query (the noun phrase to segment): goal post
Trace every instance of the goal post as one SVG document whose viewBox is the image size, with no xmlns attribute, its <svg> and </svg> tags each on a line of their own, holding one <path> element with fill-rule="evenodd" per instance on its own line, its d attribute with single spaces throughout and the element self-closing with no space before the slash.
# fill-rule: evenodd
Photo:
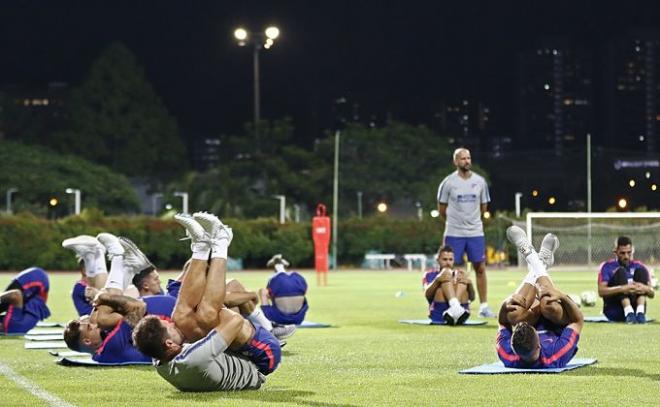
<svg viewBox="0 0 660 407">
<path fill-rule="evenodd" d="M 652 268 L 660 265 L 660 212 L 632 213 L 598 212 L 594 213 L 576 212 L 529 212 L 526 216 L 526 225 L 527 233 L 533 245 L 538 248 L 544 235 L 549 232 L 557 235 L 560 241 L 560 246 L 555 256 L 555 264 L 567 266 L 593 266 L 613 257 L 614 242 L 617 237 L 624 235 L 632 239 L 634 250 L 634 257 Z"/>
</svg>

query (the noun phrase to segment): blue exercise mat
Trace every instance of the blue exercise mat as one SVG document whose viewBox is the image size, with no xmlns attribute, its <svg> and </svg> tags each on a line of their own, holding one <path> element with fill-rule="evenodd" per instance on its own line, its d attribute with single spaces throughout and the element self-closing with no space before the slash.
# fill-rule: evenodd
<svg viewBox="0 0 660 407">
<path fill-rule="evenodd" d="M 425 325 L 448 325 L 445 321 L 438 322 L 434 322 L 429 319 L 412 319 L 408 320 L 399 320 L 399 322 L 404 324 Z M 469 319 L 461 325 L 470 325 L 474 326 L 487 324 L 487 321 L 481 320 L 471 320 Z"/>
<path fill-rule="evenodd" d="M 625 323 L 622 321 L 611 321 L 607 319 L 604 315 L 600 315 L 598 316 L 590 316 L 584 317 L 584 321 L 586 322 L 595 323 Z M 653 318 L 647 318 L 647 323 L 649 323 L 655 321 L 655 319 Z"/>
<path fill-rule="evenodd" d="M 299 325 L 296 326 L 299 328 L 328 328 L 333 326 L 331 324 L 321 323 L 309 321 L 304 321 Z"/>
<path fill-rule="evenodd" d="M 143 365 L 152 365 L 152 362 L 146 361 L 135 361 L 112 363 L 104 363 L 98 362 L 90 358 L 70 358 L 64 357 L 54 361 L 58 364 L 64 366 L 92 366 L 96 367 L 113 366 L 120 366 Z"/>
<path fill-rule="evenodd" d="M 511 368 L 505 367 L 500 361 L 493 363 L 482 365 L 459 371 L 460 374 L 506 374 L 527 373 L 550 374 L 563 372 L 594 364 L 597 362 L 597 359 L 572 359 L 565 367 L 559 368 L 535 369 Z"/>
<path fill-rule="evenodd" d="M 0 337 L 5 336 L 10 337 L 19 336 L 23 336 L 26 334 L 24 333 L 8 333 L 0 332 Z"/>
</svg>

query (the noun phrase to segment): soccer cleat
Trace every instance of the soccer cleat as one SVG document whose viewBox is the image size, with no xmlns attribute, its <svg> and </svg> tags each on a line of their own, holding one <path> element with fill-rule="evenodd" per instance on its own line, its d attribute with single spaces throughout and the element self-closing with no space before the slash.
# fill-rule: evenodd
<svg viewBox="0 0 660 407">
<path fill-rule="evenodd" d="M 442 315 L 447 325 L 451 325 L 451 326 L 455 325 L 455 321 L 452 315 L 451 314 L 449 309 L 445 310 Z"/>
<path fill-rule="evenodd" d="M 467 310 L 463 309 L 463 313 L 461 315 L 456 321 L 456 325 L 463 325 L 470 315 L 470 312 Z"/>
<path fill-rule="evenodd" d="M 559 241 L 556 235 L 549 233 L 544 236 L 544 237 L 541 243 L 540 249 L 538 253 L 540 261 L 546 266 L 546 270 L 553 266 L 554 262 L 554 252 L 558 249 L 559 245 Z"/>
<path fill-rule="evenodd" d="M 627 314 L 625 318 L 625 323 L 628 324 L 633 324 L 637 323 L 637 319 L 636 318 L 635 313 L 631 312 Z"/>
<path fill-rule="evenodd" d="M 496 316 L 492 311 L 489 306 L 487 306 L 480 310 L 478 314 L 479 317 L 488 318 L 495 318 Z"/>
<path fill-rule="evenodd" d="M 291 324 L 287 325 L 277 325 L 273 326 L 271 333 L 279 340 L 285 339 L 292 336 L 295 332 L 297 328 L 295 324 Z"/>
<path fill-rule="evenodd" d="M 193 252 L 207 250 L 211 247 L 209 245 L 211 241 L 209 234 L 205 231 L 204 227 L 191 216 L 187 214 L 177 214 L 173 216 L 175 220 L 187 230 L 188 237 L 191 241 L 191 248 Z"/>
<path fill-rule="evenodd" d="M 122 256 L 124 253 L 124 249 L 120 243 L 119 239 L 115 235 L 108 233 L 99 233 L 97 236 L 98 241 L 105 247 L 109 260 L 116 256 Z"/>
<path fill-rule="evenodd" d="M 267 267 L 273 267 L 278 264 L 282 264 L 287 268 L 290 264 L 287 260 L 282 257 L 282 254 L 276 254 L 266 263 Z"/>
<path fill-rule="evenodd" d="M 638 312 L 635 317 L 637 325 L 638 324 L 646 324 L 647 321 L 646 320 L 645 314 L 641 312 Z"/>
<path fill-rule="evenodd" d="M 98 246 L 99 246 L 99 241 L 95 237 L 87 235 L 80 235 L 75 237 L 66 239 L 62 242 L 62 247 L 73 251 L 81 258 L 88 254 L 95 254 Z"/>
<path fill-rule="evenodd" d="M 150 262 L 145 254 L 129 239 L 125 237 L 119 237 L 120 244 L 124 249 L 124 259 L 123 261 L 124 267 L 130 269 L 135 274 L 150 267 L 155 268 L 155 266 Z"/>
<path fill-rule="evenodd" d="M 211 239 L 214 239 L 218 237 L 221 231 L 225 226 L 219 219 L 218 217 L 210 213 L 206 212 L 197 212 L 192 215 L 194 220 L 198 222 L 204 229 Z"/>
<path fill-rule="evenodd" d="M 529 241 L 523 229 L 519 227 L 514 225 L 507 228 L 506 232 L 507 238 L 511 243 L 515 245 L 520 252 L 526 257 L 534 251 L 534 248 Z"/>
</svg>

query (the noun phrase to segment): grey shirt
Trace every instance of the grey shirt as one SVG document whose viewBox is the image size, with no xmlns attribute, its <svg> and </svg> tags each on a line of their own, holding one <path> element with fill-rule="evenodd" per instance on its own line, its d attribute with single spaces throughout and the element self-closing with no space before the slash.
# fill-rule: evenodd
<svg viewBox="0 0 660 407">
<path fill-rule="evenodd" d="M 449 175 L 440 183 L 437 195 L 437 201 L 447 205 L 445 236 L 460 237 L 470 237 L 483 236 L 483 225 L 481 219 L 481 204 L 490 202 L 490 197 L 487 184 L 484 178 L 473 172 L 468 179 L 463 179 L 456 171 Z"/>
<path fill-rule="evenodd" d="M 172 360 L 163 364 L 156 362 L 156 370 L 161 376 L 179 390 L 192 392 L 213 391 L 225 391 L 249 389 L 258 389 L 265 380 L 265 376 L 259 372 L 253 363 L 242 358 L 224 353 L 228 346 L 214 328 L 205 338 L 191 344 L 185 344 L 181 352 Z"/>
</svg>

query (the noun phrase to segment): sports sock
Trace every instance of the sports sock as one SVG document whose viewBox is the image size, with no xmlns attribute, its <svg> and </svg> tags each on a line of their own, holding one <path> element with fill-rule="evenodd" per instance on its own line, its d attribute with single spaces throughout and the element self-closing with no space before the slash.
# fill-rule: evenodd
<svg viewBox="0 0 660 407">
<path fill-rule="evenodd" d="M 632 306 L 629 305 L 624 307 L 624 315 L 626 315 L 626 316 L 632 313 L 634 313 L 634 310 Z"/>
<path fill-rule="evenodd" d="M 275 268 L 276 272 L 285 272 L 286 270 L 283 264 L 276 264 L 274 268 Z"/>
<path fill-rule="evenodd" d="M 449 306 L 452 307 L 456 307 L 456 306 L 460 307 L 460 303 L 457 298 L 451 298 L 448 302 Z"/>
<path fill-rule="evenodd" d="M 638 313 L 644 314 L 645 312 L 645 305 L 643 304 L 639 304 L 641 305 L 637 305 L 636 313 L 640 314 Z"/>
<path fill-rule="evenodd" d="M 544 265 L 539 258 L 537 251 L 532 251 L 526 258 L 528 265 L 528 270 L 534 273 L 536 279 L 543 276 L 548 276 L 547 270 Z"/>
<path fill-rule="evenodd" d="M 95 254 L 95 263 L 94 276 L 102 274 L 108 274 L 107 264 L 106 264 L 104 252 L 100 250 L 97 250 Z"/>
<path fill-rule="evenodd" d="M 210 251 L 209 249 L 203 250 L 197 249 L 192 251 L 192 259 L 197 260 L 201 260 L 208 261 L 209 257 Z"/>
<path fill-rule="evenodd" d="M 229 243 L 226 239 L 222 239 L 222 240 L 215 241 L 212 243 L 213 249 L 211 252 L 211 257 L 214 258 L 218 258 L 227 259 L 228 255 L 228 251 Z"/>
<path fill-rule="evenodd" d="M 485 302 L 484 302 L 480 304 L 480 312 L 487 308 L 488 308 L 488 304 Z"/>
<path fill-rule="evenodd" d="M 85 253 L 82 257 L 84 263 L 85 269 L 85 275 L 88 277 L 92 277 L 95 275 L 96 269 L 96 257 L 95 253 L 89 252 L 90 253 Z"/>
<path fill-rule="evenodd" d="M 123 263 L 123 256 L 114 256 L 111 260 L 111 268 L 106 283 L 105 288 L 115 288 L 123 291 L 127 287 L 123 284 L 125 284 L 125 275 Z"/>
<path fill-rule="evenodd" d="M 248 319 L 255 324 L 260 326 L 269 331 L 271 331 L 273 328 L 271 321 L 267 319 L 259 307 L 256 307 L 254 311 L 248 316 Z"/>
</svg>

